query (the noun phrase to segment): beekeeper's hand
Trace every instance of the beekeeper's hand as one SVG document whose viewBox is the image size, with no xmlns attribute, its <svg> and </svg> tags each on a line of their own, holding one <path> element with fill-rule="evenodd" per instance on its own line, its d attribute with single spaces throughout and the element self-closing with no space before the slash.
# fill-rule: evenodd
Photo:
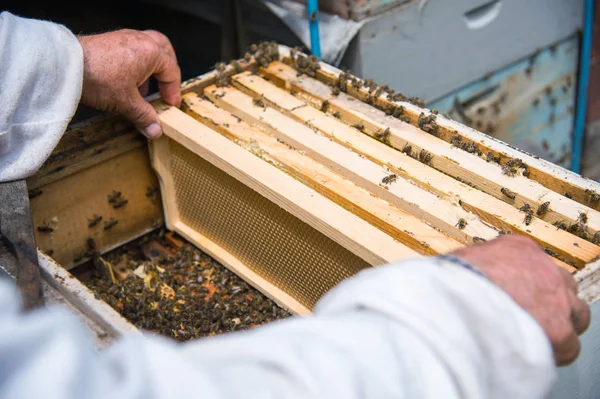
<svg viewBox="0 0 600 399">
<path fill-rule="evenodd" d="M 179 106 L 181 101 L 180 89 L 181 75 L 173 47 L 167 37 L 156 31 L 119 30 L 114 32 L 78 37 L 84 56 L 84 72 L 81 102 L 93 108 L 105 111 L 116 111 L 131 121 L 147 137 L 152 139 L 160 136 L 162 132 L 157 112 L 142 96 L 148 92 L 148 80 L 152 75 L 157 79 L 160 93 L 164 101 L 170 105 Z"/>
<path fill-rule="evenodd" d="M 569 272 L 555 265 L 535 242 L 523 236 L 507 235 L 489 242 L 475 245 L 455 251 L 453 255 L 465 260 L 478 269 L 506 292 L 539 323 L 545 332 L 553 348 L 557 365 L 567 365 L 576 359 L 580 350 L 579 336 L 587 329 L 590 323 L 590 310 L 588 305 L 577 297 L 577 285 Z"/>
</svg>

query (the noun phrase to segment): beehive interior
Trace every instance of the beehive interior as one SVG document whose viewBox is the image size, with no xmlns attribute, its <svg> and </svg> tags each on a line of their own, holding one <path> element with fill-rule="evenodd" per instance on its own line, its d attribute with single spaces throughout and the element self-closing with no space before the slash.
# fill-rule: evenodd
<svg viewBox="0 0 600 399">
<path fill-rule="evenodd" d="M 252 270 L 292 296 L 308 308 L 312 308 L 320 297 L 340 281 L 369 266 L 366 262 L 321 233 L 176 142 L 169 139 L 172 173 L 177 201 L 177 209 L 182 222 L 210 239 L 234 255 Z"/>
</svg>

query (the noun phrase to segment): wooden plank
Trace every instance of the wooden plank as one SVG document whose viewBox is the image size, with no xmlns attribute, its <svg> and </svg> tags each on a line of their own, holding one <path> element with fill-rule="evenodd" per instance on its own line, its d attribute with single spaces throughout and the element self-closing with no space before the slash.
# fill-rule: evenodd
<svg viewBox="0 0 600 399">
<path fill-rule="evenodd" d="M 168 154 L 168 138 L 164 135 L 158 139 L 150 141 L 149 147 L 151 163 L 157 174 L 157 178 L 159 183 L 164 213 L 165 226 L 170 230 L 173 230 L 176 223 L 180 220 L 179 213 L 177 206 L 177 197 L 175 193 L 173 178 L 171 171 L 171 158 L 165 155 L 159 156 L 159 154 Z"/>
<path fill-rule="evenodd" d="M 184 108 L 188 114 L 211 128 L 236 141 L 246 143 L 246 148 L 251 148 L 253 153 L 259 151 L 262 158 L 267 157 L 273 160 L 273 164 L 304 183 L 385 232 L 404 244 L 424 255 L 432 255 L 449 252 L 463 245 L 427 225 L 412 215 L 402 211 L 389 203 L 374 196 L 369 192 L 336 174 L 329 169 L 290 147 L 278 142 L 276 138 L 242 121 L 194 93 L 184 95 Z"/>
<path fill-rule="evenodd" d="M 316 192 L 222 136 L 218 133 L 199 123 L 190 116 L 175 108 L 160 108 L 159 113 L 165 134 L 252 189 L 328 237 L 372 265 L 377 265 L 412 256 L 418 256 L 418 254 Z"/>
<path fill-rule="evenodd" d="M 478 217 L 447 201 L 421 189 L 401 178 L 388 185 L 382 184 L 382 180 L 390 175 L 389 171 L 352 151 L 316 133 L 311 129 L 287 117 L 270 107 L 261 107 L 254 104 L 253 98 L 233 88 L 218 88 L 210 86 L 205 89 L 205 95 L 216 104 L 249 123 L 266 129 L 277 138 L 292 146 L 306 152 L 310 157 L 332 169 L 337 173 L 370 191 L 381 198 L 392 203 L 406 212 L 410 213 L 463 243 L 471 243 L 476 236 L 487 240 L 498 236 L 497 231 L 481 221 Z M 467 224 L 463 229 L 458 225 L 460 219 L 466 220 Z"/>
<path fill-rule="evenodd" d="M 439 127 L 439 137 L 450 143 L 454 136 L 459 135 L 465 144 L 473 143 L 479 147 L 484 156 L 489 152 L 505 161 L 512 158 L 521 160 L 527 165 L 530 172 L 529 178 L 558 193 L 571 195 L 572 199 L 593 209 L 600 210 L 600 201 L 592 201 L 592 194 L 596 192 L 600 193 L 600 185 L 596 182 L 558 166 L 478 131 L 438 114 L 436 122 Z M 428 110 L 414 105 L 405 101 L 392 101 L 384 94 L 373 102 L 384 109 L 391 104 L 405 107 L 405 115 L 414 126 L 418 126 L 419 117 L 423 112 L 426 116 L 432 113 Z M 332 66 L 321 62 L 320 67 L 316 72 L 316 78 L 328 84 L 335 84 L 342 71 Z M 361 100 L 366 99 L 369 95 L 369 90 L 363 86 L 356 88 L 349 83 L 347 93 Z M 289 48 L 280 45 L 281 58 L 287 62 L 291 63 Z"/>
<path fill-rule="evenodd" d="M 31 209 L 38 247 L 51 255 L 58 262 L 68 269 L 89 258 L 87 237 L 94 239 L 98 250 L 106 252 L 146 233 L 162 225 L 163 221 L 161 202 L 158 198 L 158 183 L 149 163 L 148 153 L 145 147 L 140 147 L 109 159 L 93 167 L 87 168 L 40 187 L 41 194 L 31 199 Z M 107 201 L 113 190 L 120 191 L 126 203 L 115 209 L 113 204 Z M 53 231 L 38 231 L 39 226 L 49 226 Z M 112 227 L 106 225 L 112 218 L 118 222 Z M 149 189 L 156 190 L 156 196 L 147 195 Z M 96 224 L 92 223 L 97 216 L 103 217 Z"/>
<path fill-rule="evenodd" d="M 587 214 L 588 218 L 587 226 L 593 235 L 600 229 L 600 212 L 578 203 L 544 187 L 540 183 L 519 175 L 512 177 L 503 174 L 500 167 L 454 147 L 450 144 L 409 124 L 387 115 L 383 112 L 344 93 L 340 93 L 337 97 L 331 94 L 331 89 L 323 83 L 305 76 L 298 77 L 296 70 L 284 64 L 275 62 L 262 71 L 279 85 L 302 93 L 313 104 L 319 107 L 326 99 L 332 112 L 339 112 L 341 119 L 350 124 L 363 124 L 363 132 L 373 136 L 390 128 L 389 145 L 400 150 L 406 145 L 411 145 L 413 151 L 420 152 L 423 148 L 432 155 L 431 166 L 449 175 L 470 183 L 481 190 L 518 208 L 526 204 L 537 210 L 545 201 L 550 203 L 548 211 L 540 217 L 551 224 L 555 222 L 575 224 L 581 213 Z M 503 187 L 516 195 L 514 199 L 503 194 Z"/>
<path fill-rule="evenodd" d="M 389 167 L 392 172 L 412 181 L 420 187 L 457 203 L 460 198 L 460 206 L 478 215 L 484 220 L 501 229 L 528 236 L 536 240 L 543 246 L 576 264 L 582 266 L 600 255 L 600 247 L 553 226 L 535 217 L 528 226 L 524 222 L 525 214 L 506 203 L 475 189 L 415 160 L 415 159 L 361 133 L 357 130 L 318 110 L 258 76 L 243 72 L 232 79 L 235 87 L 256 98 L 261 98 L 264 103 L 276 108 L 286 115 L 313 128 L 317 129 L 328 138 L 350 148 L 380 165 Z M 186 104 L 195 97 L 186 95 Z"/>
</svg>

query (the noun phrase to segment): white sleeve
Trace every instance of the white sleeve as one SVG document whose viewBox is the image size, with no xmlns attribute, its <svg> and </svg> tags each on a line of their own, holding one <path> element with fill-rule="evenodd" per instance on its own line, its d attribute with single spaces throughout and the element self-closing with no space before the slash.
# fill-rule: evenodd
<svg viewBox="0 0 600 399">
<path fill-rule="evenodd" d="M 0 182 L 24 178 L 34 173 L 49 156 L 61 137 L 75 112 L 81 95 L 83 72 L 83 56 L 81 47 L 75 36 L 63 26 L 49 22 L 20 18 L 4 11 L 0 16 Z"/>
<path fill-rule="evenodd" d="M 225 399 L 250 398 L 445 398 L 528 399 L 545 397 L 554 381 L 555 369 L 551 347 L 540 326 L 504 292 L 481 276 L 448 262 L 433 258 L 426 258 L 368 270 L 340 284 L 319 303 L 313 316 L 277 322 L 246 332 L 230 334 L 179 345 L 157 337 L 127 337 L 96 357 L 76 323 L 60 312 L 19 315 L 5 305 L 10 302 L 0 297 L 0 397 L 91 398 L 162 398 L 173 397 Z"/>
</svg>

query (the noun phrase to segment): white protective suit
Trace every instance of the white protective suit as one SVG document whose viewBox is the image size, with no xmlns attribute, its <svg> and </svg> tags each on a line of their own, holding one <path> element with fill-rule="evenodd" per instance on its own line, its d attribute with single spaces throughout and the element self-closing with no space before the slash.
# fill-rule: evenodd
<svg viewBox="0 0 600 399">
<path fill-rule="evenodd" d="M 551 344 L 536 321 L 493 283 L 454 259 L 422 258 L 371 269 L 338 285 L 319 302 L 312 316 L 287 320 L 251 330 L 179 345 L 156 336 L 126 337 L 102 353 L 97 353 L 84 328 L 63 309 L 46 309 L 27 314 L 20 313 L 14 287 L 0 280 L 0 398 L 228 398 L 461 398 L 534 399 L 546 396 L 556 376 Z M 17 18 L 5 12 L 0 17 L 0 177 L 5 180 L 27 176 L 41 164 L 57 142 L 78 103 L 82 82 L 82 51 L 73 35 L 62 26 Z"/>
</svg>

